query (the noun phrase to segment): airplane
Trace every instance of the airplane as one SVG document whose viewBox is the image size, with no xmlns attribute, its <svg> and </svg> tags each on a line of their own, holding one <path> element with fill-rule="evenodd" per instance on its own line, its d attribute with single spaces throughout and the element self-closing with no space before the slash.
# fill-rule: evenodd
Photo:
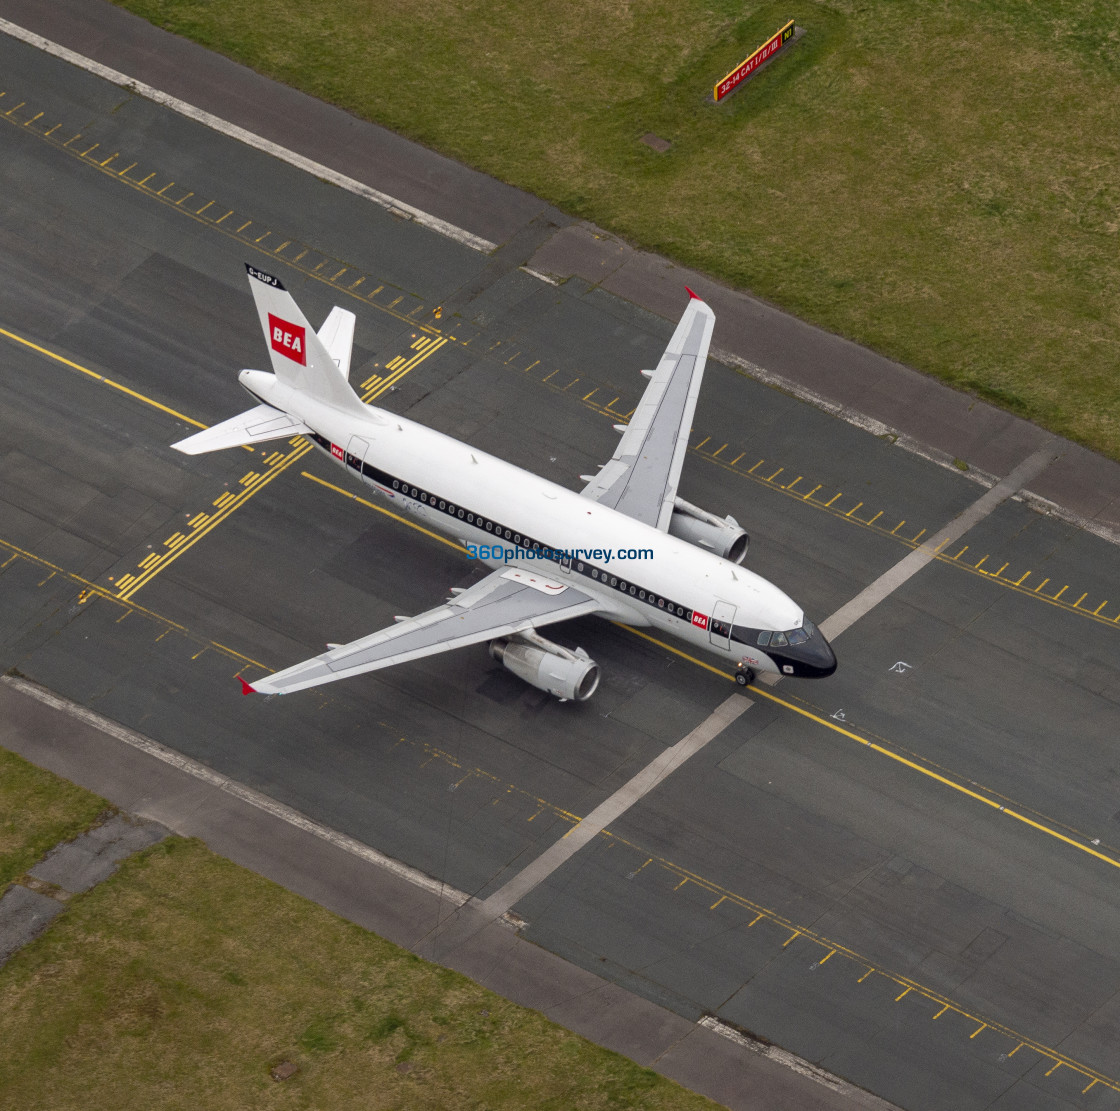
<svg viewBox="0 0 1120 1111">
<path fill-rule="evenodd" d="M 326 652 L 249 684 L 239 675 L 243 693 L 284 694 L 486 641 L 493 658 L 530 685 L 563 701 L 590 699 L 600 682 L 600 666 L 581 648 L 571 650 L 541 636 L 540 629 L 592 613 L 629 626 L 651 627 L 735 665 L 735 681 L 746 686 L 760 673 L 813 678 L 832 675 L 838 663 L 830 645 L 791 597 L 742 565 L 750 539 L 732 516 L 721 518 L 676 496 L 715 318 L 712 308 L 686 287 L 690 300 L 655 370 L 642 370 L 649 382 L 628 424 L 614 426 L 621 435 L 615 455 L 577 493 L 399 415 L 363 403 L 348 381 L 356 316 L 336 306 L 316 333 L 279 280 L 247 263 L 249 282 L 269 351 L 273 373 L 242 369 L 238 381 L 257 403 L 254 408 L 171 445 L 189 455 L 300 435 L 399 511 L 458 541 L 492 570 L 468 589 L 453 589 L 447 602 L 347 644 L 330 644 Z"/>
</svg>

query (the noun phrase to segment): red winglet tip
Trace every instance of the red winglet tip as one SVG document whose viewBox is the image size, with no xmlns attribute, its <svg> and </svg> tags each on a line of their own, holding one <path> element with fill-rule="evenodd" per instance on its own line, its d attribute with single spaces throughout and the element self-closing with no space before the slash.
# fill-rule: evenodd
<svg viewBox="0 0 1120 1111">
<path fill-rule="evenodd" d="M 690 294 L 690 299 L 702 300 L 690 287 L 685 286 L 686 291 Z"/>
<path fill-rule="evenodd" d="M 242 695 L 248 695 L 256 693 L 255 689 L 239 675 L 237 677 L 242 686 Z"/>
</svg>

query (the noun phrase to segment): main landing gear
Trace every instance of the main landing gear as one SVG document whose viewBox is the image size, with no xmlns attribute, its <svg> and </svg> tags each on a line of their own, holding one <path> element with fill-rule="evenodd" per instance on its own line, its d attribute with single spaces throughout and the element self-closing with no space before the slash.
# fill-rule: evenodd
<svg viewBox="0 0 1120 1111">
<path fill-rule="evenodd" d="M 735 682 L 741 686 L 746 686 L 753 682 L 755 678 L 755 672 L 750 668 L 740 665 L 737 670 L 735 676 Z"/>
</svg>

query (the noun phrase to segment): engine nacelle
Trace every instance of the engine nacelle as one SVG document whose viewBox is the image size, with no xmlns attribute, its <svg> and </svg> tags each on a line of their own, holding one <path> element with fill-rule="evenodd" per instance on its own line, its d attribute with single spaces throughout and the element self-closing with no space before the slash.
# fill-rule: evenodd
<svg viewBox="0 0 1120 1111">
<path fill-rule="evenodd" d="M 585 701 L 591 697 L 597 688 L 600 676 L 599 666 L 581 648 L 573 652 L 532 632 L 527 632 L 511 638 L 503 638 L 492 641 L 489 645 L 491 656 L 511 672 L 537 689 L 545 691 L 563 701 L 570 700 Z"/>
<path fill-rule="evenodd" d="M 674 501 L 674 508 L 668 530 L 670 534 L 695 545 L 706 549 L 737 564 L 742 564 L 749 546 L 749 536 L 730 515 L 722 519 L 678 497 Z"/>
</svg>

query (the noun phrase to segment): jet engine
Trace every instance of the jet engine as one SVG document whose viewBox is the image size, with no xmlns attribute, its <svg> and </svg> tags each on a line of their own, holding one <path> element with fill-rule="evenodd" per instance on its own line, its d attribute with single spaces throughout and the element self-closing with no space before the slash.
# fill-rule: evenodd
<svg viewBox="0 0 1120 1111">
<path fill-rule="evenodd" d="M 749 544 L 749 536 L 732 516 L 721 519 L 677 496 L 674 501 L 674 507 L 668 530 L 670 534 L 695 545 L 709 550 L 740 565 L 746 556 Z"/>
<path fill-rule="evenodd" d="M 569 650 L 530 631 L 507 638 L 496 639 L 489 644 L 491 656 L 511 672 L 537 689 L 545 691 L 563 701 L 571 700 L 584 701 L 590 698 L 597 688 L 600 676 L 599 666 L 583 649 Z"/>
</svg>

